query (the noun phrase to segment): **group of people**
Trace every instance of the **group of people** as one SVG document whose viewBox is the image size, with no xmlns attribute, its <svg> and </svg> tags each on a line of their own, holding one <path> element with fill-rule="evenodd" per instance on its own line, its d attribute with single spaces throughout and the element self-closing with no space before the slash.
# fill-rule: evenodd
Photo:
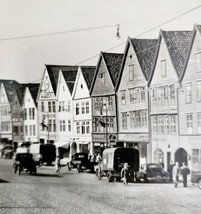
<svg viewBox="0 0 201 214">
<path fill-rule="evenodd" d="M 182 176 L 183 182 L 183 186 L 186 187 L 187 187 L 187 177 L 189 173 L 190 175 L 190 170 L 186 164 L 187 163 L 183 162 L 181 167 L 179 167 L 179 163 L 177 162 L 176 161 L 175 166 L 172 161 L 168 167 L 168 171 L 170 176 L 170 180 L 173 181 L 175 187 L 179 186 L 178 185 L 179 177 L 180 174 Z"/>
</svg>

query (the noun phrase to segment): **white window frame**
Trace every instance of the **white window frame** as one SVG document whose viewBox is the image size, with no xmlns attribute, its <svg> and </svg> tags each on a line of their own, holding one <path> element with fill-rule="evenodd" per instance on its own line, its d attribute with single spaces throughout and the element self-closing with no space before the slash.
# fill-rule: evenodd
<svg viewBox="0 0 201 214">
<path fill-rule="evenodd" d="M 188 134 L 192 134 L 193 132 L 193 113 L 186 113 L 186 133 Z"/>
</svg>

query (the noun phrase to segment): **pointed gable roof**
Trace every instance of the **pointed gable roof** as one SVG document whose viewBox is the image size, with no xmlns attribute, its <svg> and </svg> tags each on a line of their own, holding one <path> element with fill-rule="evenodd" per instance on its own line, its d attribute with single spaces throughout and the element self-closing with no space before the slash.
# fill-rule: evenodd
<svg viewBox="0 0 201 214">
<path fill-rule="evenodd" d="M 201 25 L 195 25 L 195 28 L 196 26 L 201 35 Z"/>
<path fill-rule="evenodd" d="M 161 31 L 161 35 L 162 34 L 167 46 L 171 59 L 176 71 L 177 71 L 178 76 L 179 78 L 182 73 L 186 59 L 190 45 L 191 39 L 192 39 L 193 31 Z"/>
<path fill-rule="evenodd" d="M 76 77 L 78 70 L 78 66 L 66 66 L 65 68 L 61 70 L 61 71 L 63 75 L 67 85 L 71 94 L 72 94 L 75 82 Z"/>
<path fill-rule="evenodd" d="M 15 89 L 17 97 L 18 97 L 21 107 L 23 105 L 23 101 L 25 93 L 26 86 L 27 88 L 29 84 L 19 84 L 19 86 Z"/>
<path fill-rule="evenodd" d="M 58 83 L 59 74 L 60 70 L 65 70 L 67 66 L 63 65 L 46 65 L 47 70 L 52 86 L 53 90 L 56 96 L 56 92 Z"/>
<path fill-rule="evenodd" d="M 8 99 L 10 104 L 12 103 L 14 94 L 17 87 L 20 85 L 17 81 L 13 80 L 2 80 L 1 78 L 0 83 L 3 83 L 5 88 Z"/>
<path fill-rule="evenodd" d="M 115 53 L 110 53 L 102 52 L 102 57 L 103 57 L 108 70 L 114 87 L 115 87 L 116 84 L 118 79 L 120 68 L 123 58 L 123 54 Z"/>
<path fill-rule="evenodd" d="M 28 84 L 28 86 L 26 87 L 28 87 L 32 97 L 36 106 L 37 106 L 37 102 L 35 101 L 37 101 L 37 97 L 40 85 L 41 84 L 35 83 L 33 84 Z"/>
<path fill-rule="evenodd" d="M 152 67 L 156 52 L 158 39 L 138 39 L 132 38 L 134 39 L 130 39 L 132 45 L 134 49 L 136 54 L 141 68 L 146 80 L 148 79 L 151 72 Z"/>
<path fill-rule="evenodd" d="M 81 68 L 82 73 L 88 88 L 90 91 L 90 88 L 92 83 L 96 68 L 95 66 L 80 66 Z"/>
</svg>

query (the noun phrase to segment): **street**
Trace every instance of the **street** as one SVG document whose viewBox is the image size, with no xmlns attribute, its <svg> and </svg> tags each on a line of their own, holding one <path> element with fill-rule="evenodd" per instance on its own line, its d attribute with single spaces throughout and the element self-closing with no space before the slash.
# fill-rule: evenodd
<svg viewBox="0 0 201 214">
<path fill-rule="evenodd" d="M 188 188 L 184 188 L 181 182 L 178 188 L 174 188 L 172 184 L 131 183 L 127 186 L 124 186 L 122 182 L 107 183 L 106 177 L 98 181 L 93 174 L 85 172 L 79 173 L 75 170 L 69 172 L 66 167 L 62 167 L 60 174 L 56 174 L 54 166 L 43 166 L 39 168 L 36 176 L 30 175 L 24 172 L 20 175 L 14 174 L 14 170 L 12 166 L 13 160 L 4 159 L 0 158 L 0 214 L 15 213 L 23 214 L 32 213 L 59 213 L 132 213 L 184 213 L 200 213 L 201 209 L 200 198 L 201 190 L 195 185 L 188 183 Z"/>
</svg>

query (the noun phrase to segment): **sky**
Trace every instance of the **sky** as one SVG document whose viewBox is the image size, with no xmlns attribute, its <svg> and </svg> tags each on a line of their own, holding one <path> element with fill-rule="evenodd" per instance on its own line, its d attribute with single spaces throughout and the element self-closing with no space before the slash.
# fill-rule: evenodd
<svg viewBox="0 0 201 214">
<path fill-rule="evenodd" d="M 0 0 L 0 63 L 0 79 L 12 79 L 22 83 L 31 83 L 40 82 L 44 73 L 45 64 L 64 65 L 96 65 L 101 51 L 106 52 L 123 53 L 128 36 L 132 38 L 158 38 L 160 29 L 167 30 L 192 30 L 195 23 L 201 25 L 201 7 L 193 11 L 166 24 L 162 24 L 197 6 L 201 6 L 201 0 Z M 115 39 L 118 23 L 120 26 L 120 39 Z M 156 28 L 148 32 L 146 31 Z"/>
</svg>

